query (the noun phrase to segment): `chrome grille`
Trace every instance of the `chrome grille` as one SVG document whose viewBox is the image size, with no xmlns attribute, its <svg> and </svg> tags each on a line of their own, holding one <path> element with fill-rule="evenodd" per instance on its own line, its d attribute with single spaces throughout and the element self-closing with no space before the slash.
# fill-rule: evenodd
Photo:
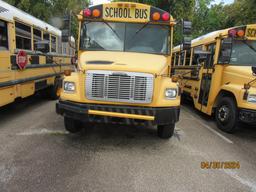
<svg viewBox="0 0 256 192">
<path fill-rule="evenodd" d="M 91 100 L 110 101 L 120 102 L 139 103 L 149 103 L 152 101 L 153 87 L 153 75 L 149 74 L 142 73 L 124 72 L 102 71 L 94 70 L 90 70 L 86 72 L 86 97 Z"/>
</svg>

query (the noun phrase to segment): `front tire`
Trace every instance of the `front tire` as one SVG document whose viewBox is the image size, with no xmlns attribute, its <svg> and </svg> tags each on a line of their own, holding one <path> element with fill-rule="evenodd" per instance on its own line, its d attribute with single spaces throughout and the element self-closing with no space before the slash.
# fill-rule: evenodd
<svg viewBox="0 0 256 192">
<path fill-rule="evenodd" d="M 65 129 L 69 132 L 72 133 L 77 133 L 81 131 L 82 129 L 82 122 L 79 121 L 71 118 L 65 117 L 64 118 Z"/>
<path fill-rule="evenodd" d="M 217 107 L 215 114 L 215 116 L 218 128 L 223 131 L 229 133 L 234 133 L 237 129 L 238 116 L 238 112 L 236 104 L 233 98 L 227 97 L 225 97 L 221 99 Z"/>
<path fill-rule="evenodd" d="M 157 129 L 158 137 L 162 138 L 163 139 L 168 139 L 172 137 L 174 133 L 175 125 L 176 124 L 170 124 L 168 125 L 158 125 Z"/>
</svg>

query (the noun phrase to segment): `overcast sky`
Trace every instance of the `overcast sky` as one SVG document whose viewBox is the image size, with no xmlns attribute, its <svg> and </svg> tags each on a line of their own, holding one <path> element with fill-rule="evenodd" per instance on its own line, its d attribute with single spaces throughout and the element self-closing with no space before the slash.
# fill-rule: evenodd
<svg viewBox="0 0 256 192">
<path fill-rule="evenodd" d="M 215 0 L 215 4 L 216 2 L 217 4 L 221 2 L 224 2 L 225 4 L 229 4 L 234 2 L 234 0 Z"/>
<path fill-rule="evenodd" d="M 104 2 L 108 2 L 111 0 L 92 0 L 92 1 L 94 5 L 99 4 L 106 3 Z M 216 3 L 224 2 L 225 4 L 229 4 L 234 2 L 234 0 L 215 0 L 215 4 Z"/>
</svg>

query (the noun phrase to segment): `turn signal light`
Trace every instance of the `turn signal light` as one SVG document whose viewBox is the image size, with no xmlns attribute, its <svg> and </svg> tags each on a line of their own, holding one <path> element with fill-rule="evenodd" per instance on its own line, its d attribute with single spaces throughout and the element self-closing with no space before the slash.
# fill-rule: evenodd
<svg viewBox="0 0 256 192">
<path fill-rule="evenodd" d="M 93 14 L 92 13 L 90 9 L 85 9 L 83 12 L 84 17 L 89 17 Z"/>
<path fill-rule="evenodd" d="M 156 21 L 160 20 L 160 13 L 159 12 L 155 12 L 152 16 L 152 18 L 155 22 Z"/>
<path fill-rule="evenodd" d="M 101 14 L 100 10 L 98 9 L 94 9 L 92 13 L 93 17 L 99 17 Z"/>
<path fill-rule="evenodd" d="M 64 70 L 64 75 L 66 76 L 70 76 L 71 74 L 71 70 Z"/>
<path fill-rule="evenodd" d="M 228 35 L 231 37 L 244 37 L 245 33 L 246 32 L 242 29 L 236 30 L 238 29 L 232 29 L 228 31 Z"/>
<path fill-rule="evenodd" d="M 239 30 L 237 33 L 237 34 L 239 37 L 243 37 L 245 34 L 244 30 Z"/>
<path fill-rule="evenodd" d="M 180 81 L 179 80 L 178 76 L 172 76 L 172 82 L 176 83 L 176 82 Z"/>
<path fill-rule="evenodd" d="M 164 21 L 168 21 L 170 18 L 170 14 L 166 12 L 166 14 L 165 12 L 162 16 L 162 20 Z"/>
</svg>

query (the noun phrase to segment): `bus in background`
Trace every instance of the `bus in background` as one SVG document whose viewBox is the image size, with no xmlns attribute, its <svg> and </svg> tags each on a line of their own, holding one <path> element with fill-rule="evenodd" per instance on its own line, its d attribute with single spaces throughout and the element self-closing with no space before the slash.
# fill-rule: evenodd
<svg viewBox="0 0 256 192">
<path fill-rule="evenodd" d="M 63 76 L 62 74 L 64 69 L 71 69 L 71 58 L 74 54 L 74 47 L 61 42 L 61 31 L 58 29 L 22 11 L 0 0 L 0 107 L 13 102 L 18 98 L 24 98 L 34 94 L 36 91 L 40 91 L 47 96 L 55 100 L 58 96 L 57 90 L 58 86 L 58 79 Z M 72 38 L 70 43 L 74 44 L 74 38 Z M 62 52 L 62 48 L 66 50 L 66 53 Z"/>
<path fill-rule="evenodd" d="M 116 2 L 92 6 L 85 9 L 78 15 L 79 24 L 78 57 L 78 62 L 79 70 L 64 78 L 63 87 L 60 99 L 56 106 L 57 113 L 64 116 L 65 127 L 67 131 L 74 133 L 79 132 L 82 127 L 82 122 L 116 123 L 125 124 L 152 125 L 157 125 L 158 136 L 162 138 L 169 138 L 174 134 L 175 123 L 179 120 L 180 102 L 180 97 L 177 82 L 173 82 L 170 75 L 171 52 L 172 48 L 174 20 L 169 13 L 155 7 L 143 4 L 124 2 Z M 188 21 L 185 26 L 188 30 L 190 25 Z"/>
<path fill-rule="evenodd" d="M 221 130 L 232 134 L 237 128 L 237 123 L 240 121 L 252 124 L 256 124 L 256 73 L 255 69 L 256 65 L 256 24 L 252 24 L 213 32 L 198 38 L 192 41 L 192 49 L 185 51 L 181 51 L 181 46 L 178 46 L 173 49 L 172 74 L 180 77 L 180 85 L 183 98 L 189 98 L 193 101 L 195 108 L 209 115 L 215 114 L 217 125 Z"/>
</svg>

